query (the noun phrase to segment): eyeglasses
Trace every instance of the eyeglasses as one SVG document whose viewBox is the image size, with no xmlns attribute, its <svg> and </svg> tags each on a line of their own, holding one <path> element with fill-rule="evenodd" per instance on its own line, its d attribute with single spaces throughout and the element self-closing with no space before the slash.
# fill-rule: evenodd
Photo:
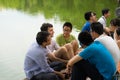
<svg viewBox="0 0 120 80">
<path fill-rule="evenodd" d="M 70 32 L 72 30 L 70 30 L 65 29 L 67 30 L 63 29 L 64 32 Z"/>
</svg>

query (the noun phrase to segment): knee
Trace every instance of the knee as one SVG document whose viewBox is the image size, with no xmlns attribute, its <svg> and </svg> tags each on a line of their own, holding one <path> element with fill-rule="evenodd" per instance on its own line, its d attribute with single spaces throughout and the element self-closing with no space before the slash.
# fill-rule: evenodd
<svg viewBox="0 0 120 80">
<path fill-rule="evenodd" d="M 69 44 L 65 44 L 65 48 L 68 50 L 72 48 L 72 47 L 71 43 L 67 43 Z"/>
<path fill-rule="evenodd" d="M 78 46 L 78 41 L 77 40 L 73 40 L 71 43 L 73 47 Z"/>
<path fill-rule="evenodd" d="M 66 46 L 65 48 L 63 45 L 63 48 L 62 46 L 60 50 L 63 52 L 67 52 Z"/>
</svg>

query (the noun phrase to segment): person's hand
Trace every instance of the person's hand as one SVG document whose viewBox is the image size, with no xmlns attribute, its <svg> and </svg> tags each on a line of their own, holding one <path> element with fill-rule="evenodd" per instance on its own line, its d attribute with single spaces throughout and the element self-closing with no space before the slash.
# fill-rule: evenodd
<svg viewBox="0 0 120 80">
<path fill-rule="evenodd" d="M 72 70 L 72 67 L 69 65 L 67 65 L 66 70 L 66 74 L 70 75 Z"/>
<path fill-rule="evenodd" d="M 65 74 L 61 73 L 59 74 L 61 75 L 59 75 L 62 80 L 65 80 Z"/>
<path fill-rule="evenodd" d="M 61 80 L 65 80 L 65 74 L 61 72 L 55 71 L 53 72 L 58 75 L 61 79 Z"/>
</svg>

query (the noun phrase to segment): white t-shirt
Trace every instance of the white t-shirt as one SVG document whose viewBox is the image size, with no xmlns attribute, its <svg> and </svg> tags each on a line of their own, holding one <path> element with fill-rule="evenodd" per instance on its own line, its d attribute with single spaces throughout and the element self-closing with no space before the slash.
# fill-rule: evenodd
<svg viewBox="0 0 120 80">
<path fill-rule="evenodd" d="M 48 53 L 51 53 L 56 50 L 60 48 L 60 47 L 56 42 L 55 40 L 51 40 L 51 44 L 47 46 L 48 51 L 50 52 Z"/>
<path fill-rule="evenodd" d="M 98 22 L 100 22 L 103 26 L 104 29 L 107 25 L 106 24 L 106 18 L 103 16 L 99 18 Z"/>
<path fill-rule="evenodd" d="M 116 65 L 116 67 L 120 59 L 120 53 L 119 48 L 116 42 L 109 36 L 102 34 L 104 35 L 102 35 L 95 39 L 95 41 L 99 41 L 109 50 L 115 61 Z"/>
</svg>

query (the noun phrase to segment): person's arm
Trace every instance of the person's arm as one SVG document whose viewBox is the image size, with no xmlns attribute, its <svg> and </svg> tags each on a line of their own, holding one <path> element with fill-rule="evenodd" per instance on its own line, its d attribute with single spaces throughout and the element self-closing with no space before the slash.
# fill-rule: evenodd
<svg viewBox="0 0 120 80">
<path fill-rule="evenodd" d="M 69 74 L 71 73 L 72 66 L 77 62 L 83 59 L 83 58 L 78 55 L 74 56 L 73 58 L 69 60 L 67 64 L 66 73 Z"/>
<path fill-rule="evenodd" d="M 45 53 L 37 55 L 34 57 L 34 61 L 39 65 L 41 69 L 46 70 L 48 72 L 53 72 L 54 70 L 50 67 L 48 63 L 45 55 L 43 54 Z"/>
<path fill-rule="evenodd" d="M 68 61 L 67 66 L 71 66 L 71 67 L 77 62 L 81 60 L 83 60 L 81 59 L 83 58 L 78 55 L 75 56 Z"/>
<path fill-rule="evenodd" d="M 105 33 L 105 34 L 109 35 L 110 34 L 110 30 L 109 27 L 105 27 L 103 28 Z"/>
</svg>

